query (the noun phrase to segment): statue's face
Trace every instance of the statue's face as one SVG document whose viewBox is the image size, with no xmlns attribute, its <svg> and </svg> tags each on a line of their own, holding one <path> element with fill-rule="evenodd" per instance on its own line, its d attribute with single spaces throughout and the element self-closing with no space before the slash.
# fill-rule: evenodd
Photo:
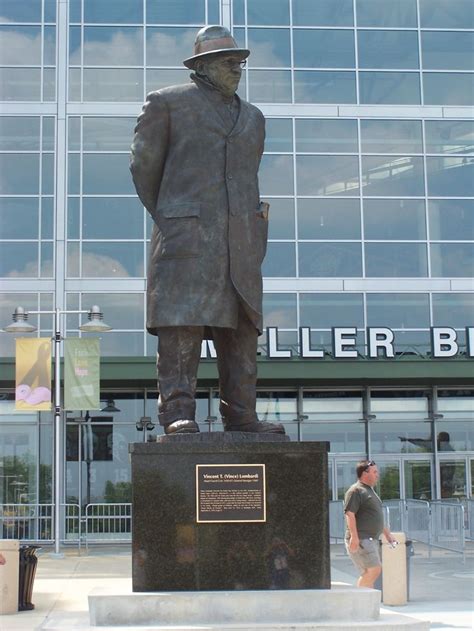
<svg viewBox="0 0 474 631">
<path fill-rule="evenodd" d="M 245 62 L 237 55 L 231 53 L 214 56 L 208 59 L 200 61 L 196 68 L 200 74 L 204 74 L 217 89 L 226 96 L 232 96 L 237 90 Z"/>
</svg>

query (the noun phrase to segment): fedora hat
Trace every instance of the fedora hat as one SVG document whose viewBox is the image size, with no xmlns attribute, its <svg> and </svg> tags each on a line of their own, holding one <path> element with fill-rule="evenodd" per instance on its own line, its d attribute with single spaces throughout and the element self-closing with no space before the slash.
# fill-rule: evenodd
<svg viewBox="0 0 474 631">
<path fill-rule="evenodd" d="M 239 48 L 235 40 L 228 29 L 222 26 L 214 25 L 216 26 L 207 26 L 201 29 L 197 34 L 194 46 L 194 55 L 184 60 L 183 63 L 188 69 L 194 69 L 196 61 L 208 56 L 226 53 L 230 53 L 238 55 L 242 59 L 246 59 L 251 52 L 247 49 Z"/>
</svg>

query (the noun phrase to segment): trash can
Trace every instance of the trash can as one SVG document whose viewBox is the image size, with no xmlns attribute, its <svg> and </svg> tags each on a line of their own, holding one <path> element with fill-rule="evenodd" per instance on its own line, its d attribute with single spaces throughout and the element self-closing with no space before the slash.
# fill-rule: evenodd
<svg viewBox="0 0 474 631">
<path fill-rule="evenodd" d="M 19 554 L 18 610 L 21 611 L 30 610 L 34 609 L 34 605 L 31 601 L 32 597 L 34 580 L 38 561 L 36 554 L 36 552 L 41 546 L 29 545 L 21 545 Z"/>
<path fill-rule="evenodd" d="M 19 540 L 8 540 L 2 539 L 0 542 L 0 551 L 5 560 L 5 564 L 0 565 L 0 615 L 16 613 L 18 609 L 19 561 Z M 0 622 L 0 628 L 3 626 Z"/>
<path fill-rule="evenodd" d="M 375 588 L 382 591 L 381 599 L 383 604 L 388 605 L 405 605 L 409 599 L 410 565 L 410 559 L 414 552 L 412 540 L 407 540 L 405 534 L 400 532 L 391 533 L 398 543 L 393 548 L 382 535 L 381 543 L 382 572 L 375 584 Z"/>
</svg>

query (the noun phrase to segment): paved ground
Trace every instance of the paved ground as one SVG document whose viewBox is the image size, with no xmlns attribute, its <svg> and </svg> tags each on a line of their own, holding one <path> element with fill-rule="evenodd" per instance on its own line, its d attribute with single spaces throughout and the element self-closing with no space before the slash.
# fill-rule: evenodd
<svg viewBox="0 0 474 631">
<path fill-rule="evenodd" d="M 40 631 L 52 630 L 61 631 L 89 629 L 87 594 L 95 587 L 109 587 L 113 589 L 131 589 L 130 571 L 131 567 L 130 548 L 90 548 L 89 553 L 78 556 L 77 549 L 67 551 L 64 559 L 52 559 L 47 549 L 38 553 L 39 559 L 33 597 L 36 610 L 0 617 L 0 631 Z M 474 591 L 474 545 L 468 549 L 464 565 L 459 555 L 436 550 L 429 559 L 426 547 L 415 543 L 415 555 L 411 561 L 411 586 L 410 601 L 405 607 L 391 607 L 390 611 L 395 611 L 432 622 L 431 628 L 446 631 L 471 631 L 474 627 L 473 611 Z M 357 576 L 341 545 L 332 545 L 331 549 L 332 559 L 332 580 L 354 584 Z"/>
</svg>

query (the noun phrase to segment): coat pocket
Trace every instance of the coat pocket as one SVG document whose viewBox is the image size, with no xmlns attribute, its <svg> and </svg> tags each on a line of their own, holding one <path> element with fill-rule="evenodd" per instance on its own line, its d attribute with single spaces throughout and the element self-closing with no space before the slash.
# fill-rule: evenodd
<svg viewBox="0 0 474 631">
<path fill-rule="evenodd" d="M 200 203 L 181 203 L 157 207 L 158 229 L 161 237 L 159 258 L 166 259 L 198 257 L 201 249 L 200 228 Z"/>
</svg>

